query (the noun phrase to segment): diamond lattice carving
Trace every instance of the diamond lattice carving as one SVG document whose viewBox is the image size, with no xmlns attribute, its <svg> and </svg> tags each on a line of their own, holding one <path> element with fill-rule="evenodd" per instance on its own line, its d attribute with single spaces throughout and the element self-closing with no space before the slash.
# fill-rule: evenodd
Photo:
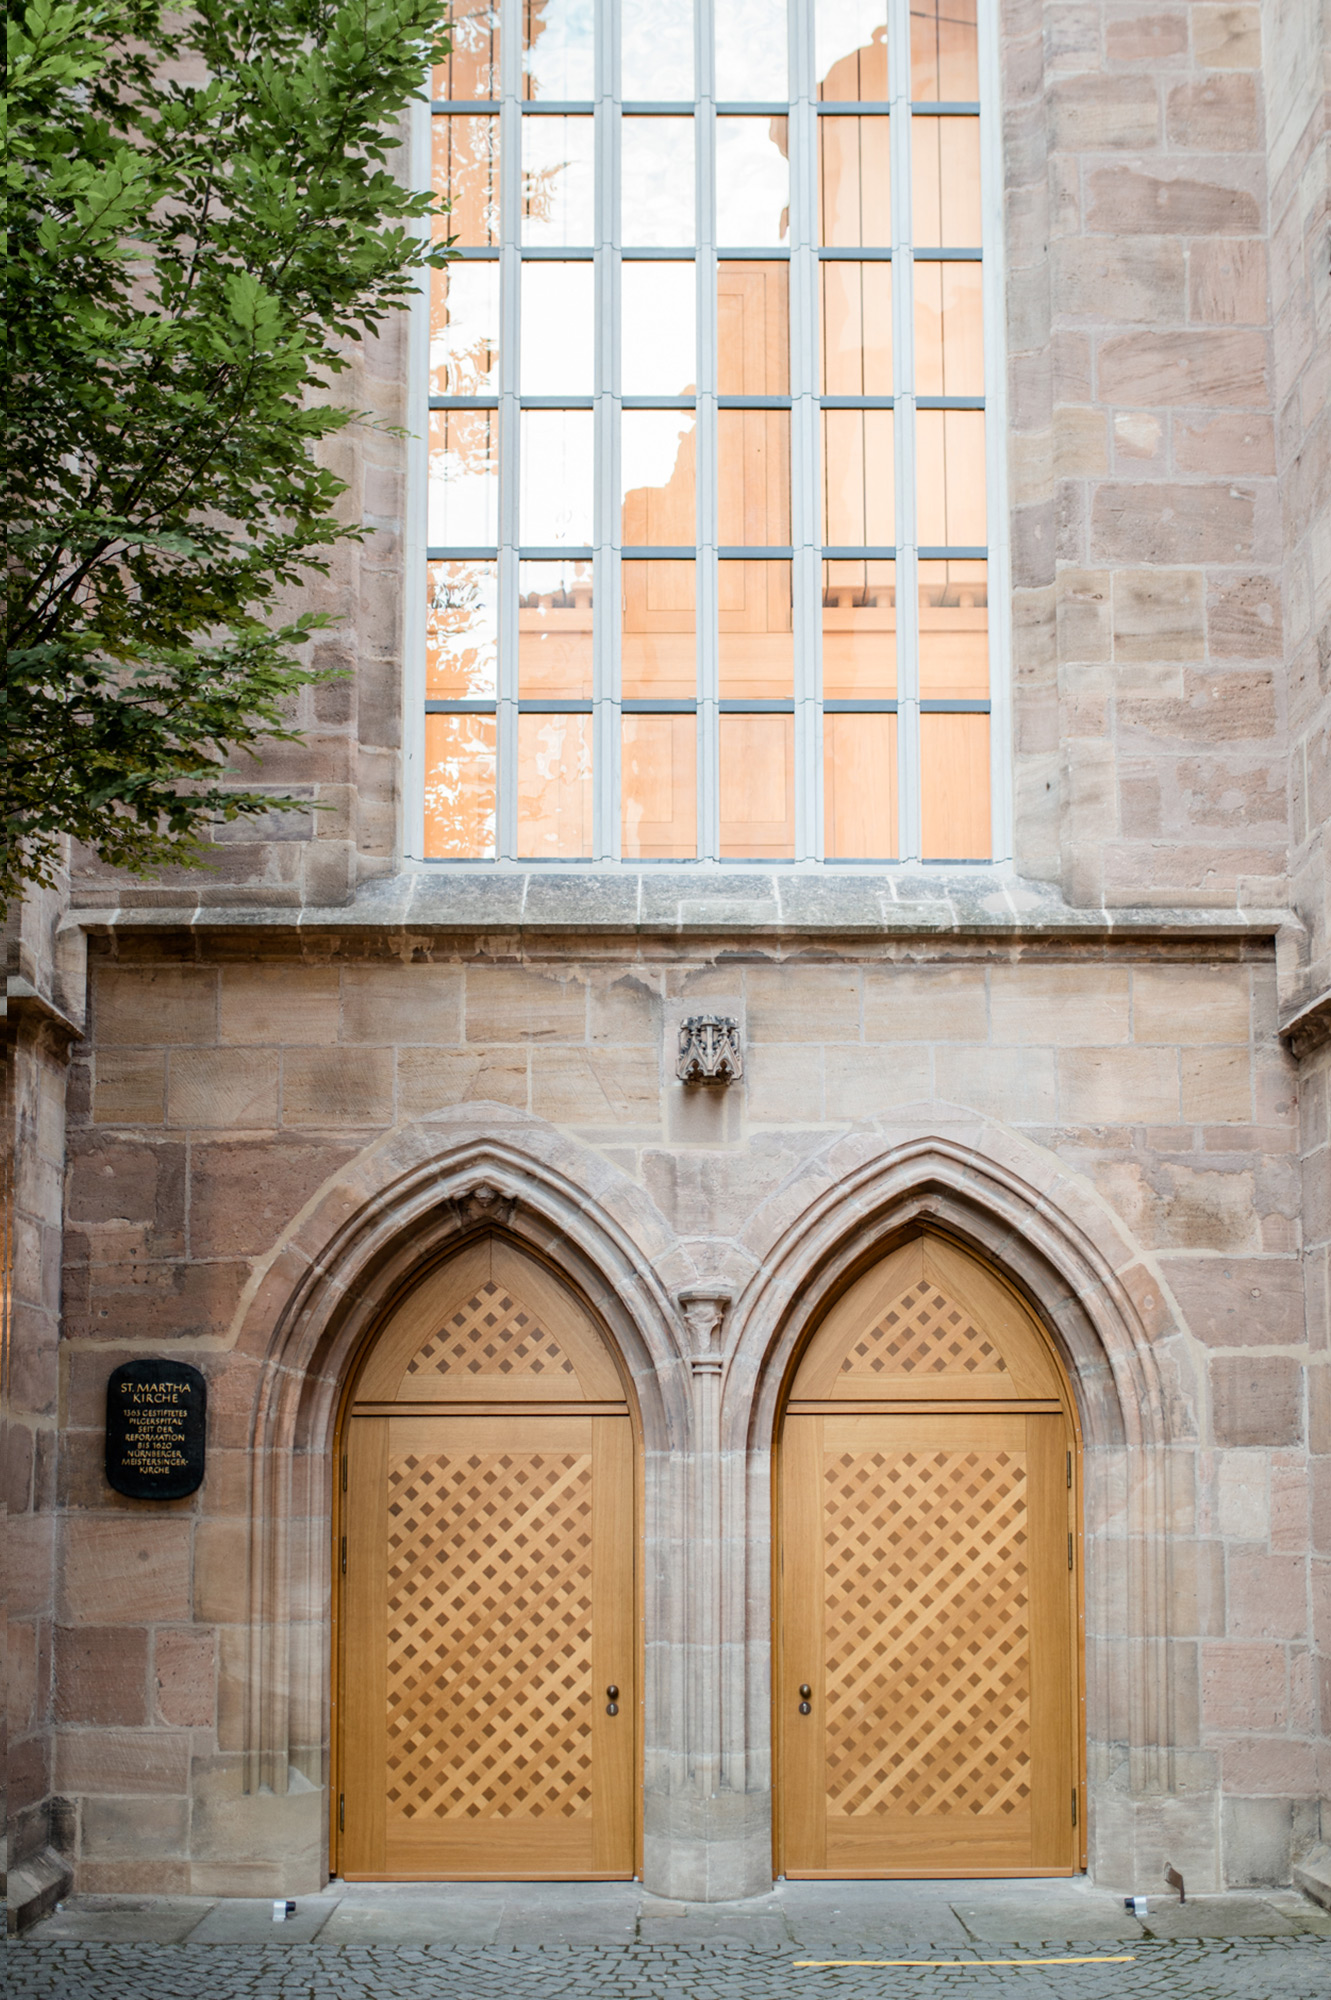
<svg viewBox="0 0 1331 2000">
<path fill-rule="evenodd" d="M 1025 1471 L 1021 1456 L 1003 1451 L 859 1452 L 829 1453 L 825 1467 L 827 1746 L 830 1812 L 856 1817 L 883 1813 L 1009 1815 L 1023 1808 L 1029 1793 L 1029 1641 Z"/>
<path fill-rule="evenodd" d="M 878 1321 L 853 1344 L 842 1365 L 841 1374 L 907 1375 L 917 1373 L 1007 1374 L 1003 1358 L 963 1310 L 926 1279 L 913 1284 Z"/>
<path fill-rule="evenodd" d="M 574 1366 L 554 1338 L 527 1308 L 493 1280 L 487 1280 L 473 1297 L 451 1315 L 444 1327 L 431 1336 L 408 1364 L 407 1376 L 461 1372 L 473 1375 L 534 1376 L 554 1374 L 575 1375 Z"/>
<path fill-rule="evenodd" d="M 589 1452 L 516 1452 L 405 1456 L 390 1460 L 388 1487 L 388 1795 L 391 1810 L 407 1819 L 584 1818 L 591 1814 L 592 1459 Z"/>
</svg>

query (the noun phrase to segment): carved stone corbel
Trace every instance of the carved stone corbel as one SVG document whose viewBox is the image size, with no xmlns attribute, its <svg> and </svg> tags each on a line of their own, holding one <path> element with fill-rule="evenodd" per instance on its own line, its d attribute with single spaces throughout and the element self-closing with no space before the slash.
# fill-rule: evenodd
<svg viewBox="0 0 1331 2000">
<path fill-rule="evenodd" d="M 487 1223 L 504 1226 L 509 1224 L 517 1206 L 516 1197 L 506 1195 L 490 1182 L 482 1180 L 450 1197 L 450 1203 L 461 1225 L 465 1227 L 474 1227 L 478 1224 Z"/>
<path fill-rule="evenodd" d="M 728 1287 L 712 1285 L 684 1288 L 676 1296 L 690 1336 L 690 1367 L 695 1376 L 721 1375 L 724 1363 L 721 1348 L 721 1338 L 725 1315 L 732 1296 Z"/>
<path fill-rule="evenodd" d="M 734 1017 L 715 1014 L 701 1014 L 686 1018 L 680 1023 L 676 1075 L 680 1082 L 691 1085 L 723 1086 L 742 1079 L 743 1063 L 739 1024 Z"/>
</svg>

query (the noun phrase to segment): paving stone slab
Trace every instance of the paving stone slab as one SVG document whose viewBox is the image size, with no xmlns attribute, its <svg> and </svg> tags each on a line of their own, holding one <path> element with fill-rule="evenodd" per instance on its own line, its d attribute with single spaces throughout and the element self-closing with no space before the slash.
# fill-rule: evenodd
<svg viewBox="0 0 1331 2000">
<path fill-rule="evenodd" d="M 75 1898 L 58 1907 L 39 1927 L 44 1940 L 57 1941 L 182 1943 L 215 1905 L 211 1898 L 143 1898 L 120 1896 Z"/>
<path fill-rule="evenodd" d="M 216 1902 L 188 1936 L 190 1945 L 275 1943 L 288 1947 L 310 1943 L 318 1936 L 338 1905 L 334 1900 L 320 1896 L 296 1899 L 296 1913 L 279 1923 L 273 1920 L 273 1899 L 228 1898 Z"/>
</svg>

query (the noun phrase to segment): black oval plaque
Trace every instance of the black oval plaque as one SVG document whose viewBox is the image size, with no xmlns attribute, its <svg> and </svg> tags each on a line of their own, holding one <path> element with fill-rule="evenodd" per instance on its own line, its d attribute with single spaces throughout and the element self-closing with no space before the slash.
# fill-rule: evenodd
<svg viewBox="0 0 1331 2000">
<path fill-rule="evenodd" d="M 143 1359 L 129 1361 L 112 1371 L 107 1388 L 105 1473 L 110 1486 L 124 1496 L 142 1499 L 176 1500 L 195 1492 L 205 1475 L 206 1381 L 198 1367 L 172 1359 Z"/>
</svg>

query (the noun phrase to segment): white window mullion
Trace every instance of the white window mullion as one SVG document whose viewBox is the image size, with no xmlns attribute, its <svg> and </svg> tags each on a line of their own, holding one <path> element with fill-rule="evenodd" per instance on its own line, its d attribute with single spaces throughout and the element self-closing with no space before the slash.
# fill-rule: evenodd
<svg viewBox="0 0 1331 2000">
<path fill-rule="evenodd" d="M 712 0 L 696 0 L 694 19 L 696 98 L 695 112 L 696 240 L 695 283 L 697 350 L 696 462 L 697 466 L 695 595 L 697 682 L 697 852 L 701 859 L 715 860 L 719 854 L 719 580 L 717 562 L 718 479 L 717 374 L 717 261 L 715 245 L 715 134 L 714 41 Z"/>
<path fill-rule="evenodd" d="M 795 858 L 799 861 L 821 858 L 823 851 L 821 604 L 822 568 L 821 447 L 818 395 L 817 121 L 814 40 L 814 0 L 790 0 L 789 22 L 790 108 L 788 135 L 790 158 L 790 331 L 792 571 L 795 673 Z"/>
<path fill-rule="evenodd" d="M 619 10 L 615 0 L 596 0 L 595 201 L 596 330 L 595 469 L 593 591 L 593 736 L 594 852 L 599 860 L 616 861 L 621 857 L 621 600 L 620 555 L 621 532 L 619 422 L 621 309 L 619 203 L 620 163 L 619 64 Z"/>
<path fill-rule="evenodd" d="M 986 6 L 978 10 L 978 43 L 980 92 L 981 213 L 983 261 L 983 349 L 985 397 L 987 583 L 990 680 L 990 758 L 993 861 L 1009 861 L 1013 854 L 1013 813 L 1010 556 L 1007 532 L 1005 281 L 1002 134 L 998 113 L 1000 66 L 998 9 Z"/>
<path fill-rule="evenodd" d="M 918 568 L 917 563 L 911 159 L 911 65 L 909 0 L 888 0 L 888 44 L 893 271 L 892 290 L 895 411 L 894 429 L 896 464 L 895 506 L 898 744 L 899 859 L 918 860 L 921 850 L 920 757 L 918 647 Z"/>
<path fill-rule="evenodd" d="M 405 729 L 402 798 L 402 850 L 407 859 L 423 859 L 425 796 L 425 673 L 428 570 L 426 560 L 429 410 L 428 405 L 428 354 L 431 273 L 425 269 L 420 274 L 409 308 L 407 410 L 407 530 L 404 549 L 404 585 L 406 593 L 403 621 Z M 411 106 L 409 136 L 412 186 L 429 188 L 431 184 L 432 116 L 428 103 L 417 102 Z M 427 217 L 419 225 L 420 236 L 428 242 L 432 225 Z"/>
<path fill-rule="evenodd" d="M 502 861 L 517 857 L 518 731 L 518 583 L 520 408 L 519 404 L 521 177 L 521 0 L 503 0 L 501 17 L 500 202 L 499 517 L 498 533 L 497 764 L 498 798 L 497 852 Z"/>
</svg>

